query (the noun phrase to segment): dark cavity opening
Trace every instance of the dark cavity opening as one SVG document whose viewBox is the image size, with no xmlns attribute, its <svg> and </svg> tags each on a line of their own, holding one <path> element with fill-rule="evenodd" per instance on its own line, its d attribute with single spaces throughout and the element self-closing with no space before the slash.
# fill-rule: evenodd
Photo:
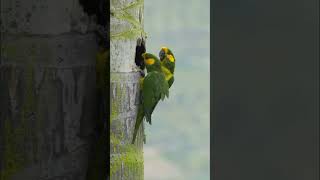
<svg viewBox="0 0 320 180">
<path fill-rule="evenodd" d="M 142 54 L 146 52 L 145 43 L 144 39 L 142 38 L 138 38 L 137 43 L 136 49 L 135 60 L 136 65 L 142 70 L 140 71 L 143 71 L 145 67 L 144 61 L 142 55 Z"/>
</svg>

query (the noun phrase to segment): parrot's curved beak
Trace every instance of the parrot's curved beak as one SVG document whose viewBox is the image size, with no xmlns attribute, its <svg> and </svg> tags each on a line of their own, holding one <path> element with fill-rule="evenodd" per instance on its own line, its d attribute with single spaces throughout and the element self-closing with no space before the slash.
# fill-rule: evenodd
<svg viewBox="0 0 320 180">
<path fill-rule="evenodd" d="M 146 54 L 146 53 L 144 53 L 141 55 L 144 59 Z"/>
</svg>

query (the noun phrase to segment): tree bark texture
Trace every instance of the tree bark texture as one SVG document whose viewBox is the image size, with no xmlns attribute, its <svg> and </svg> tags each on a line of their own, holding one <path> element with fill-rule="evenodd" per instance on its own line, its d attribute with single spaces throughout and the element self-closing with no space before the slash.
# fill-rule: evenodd
<svg viewBox="0 0 320 180">
<path fill-rule="evenodd" d="M 110 82 L 111 112 L 110 123 L 111 127 L 110 132 L 110 139 L 111 143 L 110 148 L 111 163 L 110 176 L 112 180 L 142 180 L 144 172 L 143 157 L 143 138 L 144 134 L 142 125 L 139 131 L 138 136 L 135 144 L 133 146 L 131 143 L 138 107 L 140 102 L 139 85 L 139 78 L 141 77 L 135 62 L 135 60 L 137 41 L 139 46 L 144 36 L 142 25 L 143 25 L 143 1 L 139 0 L 111 0 L 111 24 L 110 31 L 111 35 L 110 52 L 110 75 L 111 77 Z"/>
<path fill-rule="evenodd" d="M 95 105 L 96 98 L 95 79 L 95 59 L 97 48 L 95 36 L 92 32 L 92 21 L 83 11 L 77 0 L 66 0 L 62 1 L 48 0 L 1 0 L 1 49 L 0 72 L 0 174 L 1 180 L 84 180 L 86 176 L 91 135 L 94 127 L 93 120 L 96 116 Z"/>
</svg>

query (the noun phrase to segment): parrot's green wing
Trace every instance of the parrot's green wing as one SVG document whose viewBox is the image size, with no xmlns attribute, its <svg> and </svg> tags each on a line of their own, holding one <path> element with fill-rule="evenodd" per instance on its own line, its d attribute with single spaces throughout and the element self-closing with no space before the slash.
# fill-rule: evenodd
<svg viewBox="0 0 320 180">
<path fill-rule="evenodd" d="M 167 82 L 163 73 L 155 71 L 151 72 L 145 77 L 142 91 L 143 101 L 143 106 L 146 119 L 146 121 L 150 123 L 151 125 L 151 115 L 156 105 L 161 98 L 163 100 L 166 96 L 169 97 L 169 87 Z"/>
<path fill-rule="evenodd" d="M 171 87 L 174 82 L 174 76 L 172 76 L 168 81 L 169 89 Z"/>
<path fill-rule="evenodd" d="M 137 133 L 143 121 L 143 118 L 146 117 L 147 123 L 148 121 L 151 125 L 151 115 L 157 104 L 159 100 L 169 96 L 169 87 L 164 75 L 162 73 L 154 71 L 154 72 L 147 73 L 149 74 L 143 79 L 143 84 L 141 92 L 142 102 L 143 100 L 142 104 L 139 105 L 135 127 L 133 135 L 132 143 L 133 145 L 136 139 Z"/>
</svg>

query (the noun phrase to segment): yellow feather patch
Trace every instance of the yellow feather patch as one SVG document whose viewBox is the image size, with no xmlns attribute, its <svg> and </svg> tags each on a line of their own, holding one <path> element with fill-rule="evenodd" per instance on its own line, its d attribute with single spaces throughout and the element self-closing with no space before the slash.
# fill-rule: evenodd
<svg viewBox="0 0 320 180">
<path fill-rule="evenodd" d="M 145 62 L 147 65 L 153 65 L 155 62 L 156 61 L 152 58 L 148 58 L 150 59 L 146 59 Z"/>
<path fill-rule="evenodd" d="M 162 72 L 164 73 L 166 81 L 170 80 L 173 76 L 173 75 L 170 71 L 170 70 L 163 66 L 161 66 Z"/>
<path fill-rule="evenodd" d="M 170 62 L 174 62 L 175 60 L 173 56 L 171 55 L 167 55 L 167 59 L 168 58 Z"/>
<path fill-rule="evenodd" d="M 168 49 L 169 48 L 165 47 L 160 48 L 165 52 L 166 55 L 168 53 Z"/>
</svg>

